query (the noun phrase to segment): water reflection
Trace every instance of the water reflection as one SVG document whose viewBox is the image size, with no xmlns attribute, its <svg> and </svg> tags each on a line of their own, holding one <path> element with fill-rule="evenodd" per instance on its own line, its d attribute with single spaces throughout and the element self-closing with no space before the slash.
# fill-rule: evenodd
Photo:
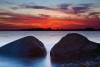
<svg viewBox="0 0 100 67">
<path fill-rule="evenodd" d="M 63 67 L 63 64 L 58 63 L 54 63 L 50 61 L 50 58 L 49 51 L 46 57 L 38 58 L 22 58 L 10 57 L 0 56 L 0 67 Z"/>
<path fill-rule="evenodd" d="M 46 57 L 45 59 L 45 57 L 39 58 L 22 58 L 8 57 L 0 56 L 0 67 L 42 67 L 40 66 L 45 67 L 46 67 L 45 62 Z"/>
</svg>

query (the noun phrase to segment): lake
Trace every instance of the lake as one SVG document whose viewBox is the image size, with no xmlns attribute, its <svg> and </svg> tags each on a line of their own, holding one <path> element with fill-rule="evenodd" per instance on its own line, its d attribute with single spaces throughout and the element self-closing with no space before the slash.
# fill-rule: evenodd
<svg viewBox="0 0 100 67">
<path fill-rule="evenodd" d="M 61 38 L 69 33 L 79 33 L 85 36 L 90 40 L 95 42 L 100 43 L 100 31 L 0 31 L 0 47 L 15 40 L 19 39 L 26 36 L 34 36 L 40 40 L 45 46 L 47 50 L 47 56 L 45 58 L 31 59 L 26 58 L 20 59 L 22 58 L 16 58 L 6 57 L 0 56 L 0 67 L 64 67 L 60 64 L 55 64 L 51 63 L 50 58 L 50 50 Z M 76 65 L 73 66 L 76 67 L 77 67 L 77 63 Z"/>
</svg>

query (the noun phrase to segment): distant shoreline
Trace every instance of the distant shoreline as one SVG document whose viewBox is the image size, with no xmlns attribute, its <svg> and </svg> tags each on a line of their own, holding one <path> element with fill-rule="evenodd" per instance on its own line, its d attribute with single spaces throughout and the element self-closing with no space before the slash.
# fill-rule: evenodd
<svg viewBox="0 0 100 67">
<path fill-rule="evenodd" d="M 45 29 L 41 28 L 32 28 L 30 29 L 1 29 L 0 31 L 100 31 L 100 29 L 87 28 L 83 29 L 53 29 L 49 28 Z"/>
<path fill-rule="evenodd" d="M 1 31 L 100 31 L 100 30 L 0 30 Z"/>
</svg>

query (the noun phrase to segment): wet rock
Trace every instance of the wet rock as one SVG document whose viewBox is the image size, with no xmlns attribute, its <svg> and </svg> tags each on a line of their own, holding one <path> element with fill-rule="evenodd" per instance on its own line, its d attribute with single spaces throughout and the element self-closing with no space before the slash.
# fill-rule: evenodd
<svg viewBox="0 0 100 67">
<path fill-rule="evenodd" d="M 33 36 L 26 36 L 28 37 L 24 37 L 22 38 L 17 40 L 5 45 L 0 48 L 0 53 L 1 55 L 10 56 L 23 57 L 41 57 L 46 55 L 46 50 L 43 44 L 43 43 Z"/>
<path fill-rule="evenodd" d="M 93 41 L 90 41 L 84 36 L 80 34 L 76 33 L 71 33 L 69 34 L 68 34 L 61 39 L 58 43 L 54 45 L 50 52 L 51 59 L 52 61 L 63 62 L 69 62 L 67 63 L 72 62 L 80 62 L 83 61 L 81 62 L 86 61 L 93 59 L 98 55 L 100 55 L 100 44 L 92 42 Z"/>
</svg>

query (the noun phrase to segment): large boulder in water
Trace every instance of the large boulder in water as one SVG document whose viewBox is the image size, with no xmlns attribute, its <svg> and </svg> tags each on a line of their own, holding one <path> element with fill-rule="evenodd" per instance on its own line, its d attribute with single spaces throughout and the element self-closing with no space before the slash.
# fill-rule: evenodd
<svg viewBox="0 0 100 67">
<path fill-rule="evenodd" d="M 46 50 L 43 44 L 43 43 L 33 36 L 26 36 L 28 37 L 24 37 L 22 38 L 17 40 L 5 45 L 0 48 L 0 53 L 1 55 L 10 56 L 23 57 L 41 57 L 46 55 Z"/>
<path fill-rule="evenodd" d="M 99 55 L 100 55 L 100 44 L 92 42 L 93 41 L 90 41 L 84 36 L 80 34 L 76 33 L 71 33 L 69 34 L 68 34 L 61 39 L 57 44 L 55 44 L 51 50 L 50 55 L 51 55 L 51 59 L 52 61 L 61 62 L 65 62 L 63 63 L 68 62 L 66 63 L 75 62 L 79 62 L 83 61 L 81 62 L 85 61 L 90 60 L 94 58 Z"/>
</svg>

